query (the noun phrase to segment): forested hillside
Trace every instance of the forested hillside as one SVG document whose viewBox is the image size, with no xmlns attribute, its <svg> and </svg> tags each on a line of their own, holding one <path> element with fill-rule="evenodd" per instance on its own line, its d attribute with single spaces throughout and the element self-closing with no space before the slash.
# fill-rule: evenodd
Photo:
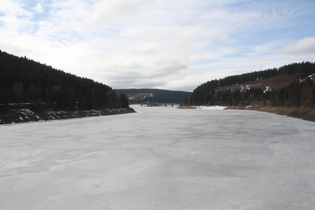
<svg viewBox="0 0 315 210">
<path fill-rule="evenodd" d="M 53 107 L 61 109 L 89 109 L 107 107 L 128 107 L 128 101 L 125 95 L 117 95 L 109 86 L 95 82 L 90 79 L 77 77 L 77 76 L 55 69 L 50 66 L 44 65 L 26 58 L 18 57 L 0 51 L 0 105 L 31 103 L 30 104 L 44 105 L 49 107 Z"/>
<path fill-rule="evenodd" d="M 117 92 L 120 93 L 126 94 L 128 98 L 130 103 L 135 104 L 140 104 L 149 102 L 160 103 L 177 103 L 177 104 L 181 103 L 182 99 L 191 96 L 191 92 L 179 91 L 164 90 L 158 89 L 118 89 Z"/>
<path fill-rule="evenodd" d="M 301 105 L 311 107 L 315 105 L 315 63 L 307 62 L 295 63 L 283 66 L 278 69 L 271 69 L 227 77 L 223 79 L 209 81 L 201 85 L 194 90 L 190 100 L 190 105 L 213 105 L 236 106 L 253 105 L 257 104 L 262 105 L 280 106 L 297 107 Z"/>
<path fill-rule="evenodd" d="M 86 78 L 82 78 L 34 61 L 23 57 L 19 57 L 0 51 L 0 111 L 5 112 L 9 110 L 26 108 L 34 111 L 57 110 L 84 110 L 112 108 L 129 108 L 128 99 L 126 95 L 122 94 L 117 95 L 111 87 Z"/>
</svg>

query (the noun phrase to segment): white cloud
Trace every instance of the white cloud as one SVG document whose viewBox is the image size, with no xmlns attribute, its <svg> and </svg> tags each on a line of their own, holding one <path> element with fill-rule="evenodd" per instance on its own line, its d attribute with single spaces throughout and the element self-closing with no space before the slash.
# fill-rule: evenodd
<svg viewBox="0 0 315 210">
<path fill-rule="evenodd" d="M 95 3 L 91 5 L 91 9 L 89 14 L 84 21 L 85 22 L 85 26 L 95 28 L 108 27 L 112 24 L 122 24 L 140 16 L 143 9 L 155 3 L 155 0 L 132 0 L 134 1 L 128 0 L 103 0 Z"/>
<path fill-rule="evenodd" d="M 38 13 L 43 13 L 44 11 L 44 10 L 42 5 L 39 1 L 35 7 L 34 6 L 34 11 Z"/>
<path fill-rule="evenodd" d="M 298 56 L 311 54 L 315 54 L 315 37 L 307 37 L 295 43 L 287 45 L 279 50 L 281 54 L 282 53 L 292 55 L 296 55 Z"/>
<path fill-rule="evenodd" d="M 240 72 L 258 70 L 264 67 L 274 67 L 302 60 L 311 59 L 303 54 L 313 50 L 313 35 L 309 38 L 283 48 L 281 54 L 276 52 L 290 37 L 272 38 L 273 29 L 281 35 L 281 28 L 290 25 L 294 9 L 288 4 L 284 4 L 271 0 L 259 3 L 242 0 L 219 0 L 211 1 L 197 0 L 175 1 L 157 0 L 94 0 L 40 1 L 27 10 L 24 4 L 27 0 L 1 0 L 0 17 L 0 49 L 21 56 L 25 56 L 77 75 L 91 78 L 116 88 L 129 87 L 153 87 L 190 90 L 209 80 L 219 78 Z M 299 58 L 292 56 L 298 52 Z M 289 36 L 289 32 L 284 35 Z"/>
<path fill-rule="evenodd" d="M 1 3 L 0 12 L 6 14 L 4 15 L 19 16 L 30 16 L 30 12 L 22 8 L 22 4 L 18 2 L 9 0 L 1 0 Z"/>
<path fill-rule="evenodd" d="M 14 1 L 5 0 L 1 0 L 0 13 L 0 21 L 3 25 L 3 30 L 9 32 L 28 32 L 30 28 L 32 28 L 33 23 L 29 20 L 32 18 L 32 13 L 22 8 L 22 4 L 19 3 Z"/>
</svg>

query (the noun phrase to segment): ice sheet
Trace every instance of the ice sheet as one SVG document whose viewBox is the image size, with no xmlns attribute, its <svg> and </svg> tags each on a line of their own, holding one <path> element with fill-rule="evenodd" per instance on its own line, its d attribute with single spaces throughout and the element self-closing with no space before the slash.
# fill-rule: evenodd
<svg viewBox="0 0 315 210">
<path fill-rule="evenodd" d="M 167 107 L 135 107 L 137 114 L 109 116 L 0 126 L 0 209 L 31 209 L 35 210 L 64 209 L 70 210 L 119 209 L 241 209 L 315 209 L 315 123 L 267 113 L 251 111 L 195 109 L 193 110 L 184 110 Z"/>
</svg>

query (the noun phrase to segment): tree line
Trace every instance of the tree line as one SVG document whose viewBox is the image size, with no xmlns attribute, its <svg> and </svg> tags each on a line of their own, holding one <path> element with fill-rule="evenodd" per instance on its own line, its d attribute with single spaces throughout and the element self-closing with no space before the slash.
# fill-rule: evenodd
<svg viewBox="0 0 315 210">
<path fill-rule="evenodd" d="M 177 104 L 181 103 L 181 99 L 186 97 L 190 97 L 192 93 L 191 92 L 179 91 L 166 90 L 158 89 L 148 89 L 142 88 L 144 89 L 119 89 L 115 90 L 119 93 L 122 93 L 127 95 L 131 104 L 139 104 L 148 102 L 161 103 L 177 103 Z M 146 97 L 141 97 L 144 96 Z"/>
<path fill-rule="evenodd" d="M 238 75 L 230 76 L 222 79 L 209 81 L 199 86 L 194 90 L 190 99 L 186 99 L 184 103 L 194 105 L 213 105 L 236 106 L 250 105 L 254 102 L 264 105 L 283 106 L 298 106 L 302 105 L 311 106 L 315 106 L 315 85 L 314 81 L 315 67 L 315 63 L 307 62 L 300 63 L 295 63 L 283 66 L 278 69 L 270 69 Z M 268 79 L 283 75 L 283 79 L 288 78 L 292 75 L 296 78 L 289 84 L 283 87 L 278 88 L 271 88 L 268 90 L 266 86 L 262 87 L 254 86 L 246 89 L 242 88 L 246 83 L 256 81 L 262 81 L 262 83 Z M 276 87 L 278 84 L 272 84 Z"/>
<path fill-rule="evenodd" d="M 25 57 L 18 57 L 7 53 L 0 50 L 0 101 L 1 109 L 7 109 L 11 106 L 27 104 L 34 108 L 41 109 L 50 108 L 64 110 L 69 110 L 78 109 L 82 110 L 108 108 L 129 107 L 128 97 L 124 94 L 118 94 L 110 87 L 101 83 L 96 82 L 90 79 L 79 77 L 54 68 L 50 66 L 36 62 Z"/>
</svg>

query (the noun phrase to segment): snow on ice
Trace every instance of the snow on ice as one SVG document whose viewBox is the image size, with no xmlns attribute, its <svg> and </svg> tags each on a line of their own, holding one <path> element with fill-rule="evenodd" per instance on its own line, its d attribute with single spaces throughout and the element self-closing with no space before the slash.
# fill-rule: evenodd
<svg viewBox="0 0 315 210">
<path fill-rule="evenodd" d="M 275 209 L 315 209 L 315 123 L 267 113 L 251 111 L 204 109 L 183 110 L 167 107 L 134 107 L 138 113 L 121 115 L 8 125 L 0 125 L 0 209 L 31 209 L 36 210 L 65 209 L 69 210 L 120 209 Z"/>
</svg>

